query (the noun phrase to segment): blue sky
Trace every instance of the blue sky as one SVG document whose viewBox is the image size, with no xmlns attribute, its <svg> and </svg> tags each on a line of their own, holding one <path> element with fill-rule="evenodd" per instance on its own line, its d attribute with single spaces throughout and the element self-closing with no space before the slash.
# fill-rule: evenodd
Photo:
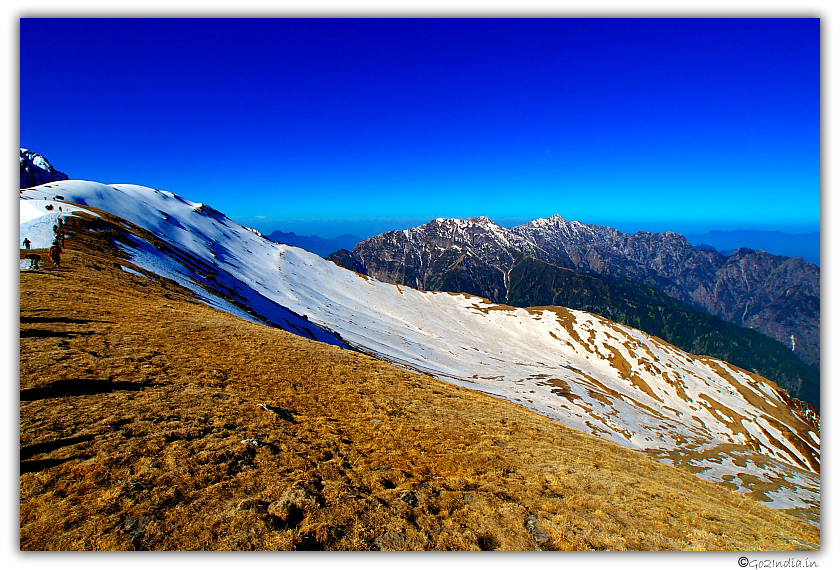
<svg viewBox="0 0 840 570">
<path fill-rule="evenodd" d="M 71 177 L 109 183 L 134 183 L 171 191 L 210 204 L 237 221 L 264 231 L 280 230 L 328 237 L 347 232 L 365 237 L 384 230 L 414 226 L 436 217 L 488 216 L 504 226 L 558 213 L 565 217 L 625 230 L 698 232 L 716 229 L 758 229 L 802 232 L 820 229 L 820 31 L 819 19 L 627 19 L 399 20 L 377 19 L 258 20 L 22 19 L 20 23 L 20 145 L 42 154 Z"/>
</svg>

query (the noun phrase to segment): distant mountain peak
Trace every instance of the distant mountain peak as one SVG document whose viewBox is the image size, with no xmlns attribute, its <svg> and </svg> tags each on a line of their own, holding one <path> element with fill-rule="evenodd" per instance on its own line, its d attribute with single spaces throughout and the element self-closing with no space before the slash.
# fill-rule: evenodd
<svg viewBox="0 0 840 570">
<path fill-rule="evenodd" d="M 687 234 L 685 238 L 697 248 L 706 247 L 713 247 L 721 252 L 733 252 L 742 246 L 752 249 L 793 258 L 800 257 L 816 265 L 820 265 L 820 232 L 815 232 L 795 234 L 776 231 L 746 230 L 725 231 L 715 230 L 702 234 Z"/>
<path fill-rule="evenodd" d="M 539 218 L 531 221 L 524 225 L 532 227 L 540 227 L 556 225 L 557 226 L 561 225 L 565 225 L 567 221 L 563 216 L 559 214 L 555 214 L 547 218 Z"/>
<path fill-rule="evenodd" d="M 23 189 L 61 180 L 68 180 L 69 176 L 55 169 L 45 157 L 39 154 L 22 147 L 20 147 L 20 188 Z"/>
<path fill-rule="evenodd" d="M 274 242 L 299 247 L 325 258 L 331 254 L 340 250 L 347 249 L 351 249 L 362 239 L 356 236 L 348 234 L 344 234 L 331 239 L 323 238 L 316 235 L 304 236 L 298 235 L 293 232 L 285 232 L 277 230 L 264 237 Z"/>
</svg>

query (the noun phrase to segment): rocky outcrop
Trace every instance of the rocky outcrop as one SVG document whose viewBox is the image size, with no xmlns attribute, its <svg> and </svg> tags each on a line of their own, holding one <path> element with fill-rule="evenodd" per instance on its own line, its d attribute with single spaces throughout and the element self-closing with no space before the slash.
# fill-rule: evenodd
<svg viewBox="0 0 840 570">
<path fill-rule="evenodd" d="M 69 179 L 68 175 L 55 169 L 43 156 L 23 148 L 20 148 L 20 189 L 29 188 L 50 182 Z"/>
<path fill-rule="evenodd" d="M 344 249 L 340 249 L 330 254 L 326 259 L 335 263 L 335 264 L 358 273 L 366 275 L 364 267 L 358 262 L 356 260 L 351 251 Z"/>
</svg>

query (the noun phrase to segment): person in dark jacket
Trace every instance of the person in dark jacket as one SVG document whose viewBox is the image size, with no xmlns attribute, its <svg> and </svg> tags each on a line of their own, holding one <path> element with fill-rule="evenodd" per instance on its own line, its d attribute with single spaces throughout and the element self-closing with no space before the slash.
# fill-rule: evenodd
<svg viewBox="0 0 840 570">
<path fill-rule="evenodd" d="M 26 237 L 23 241 L 23 245 L 25 248 L 25 249 L 29 250 L 31 245 L 31 241 L 27 238 Z"/>
<path fill-rule="evenodd" d="M 60 269 L 60 262 L 61 258 L 62 250 L 58 242 L 54 242 L 52 246 L 49 251 L 49 256 L 55 266 Z"/>
</svg>

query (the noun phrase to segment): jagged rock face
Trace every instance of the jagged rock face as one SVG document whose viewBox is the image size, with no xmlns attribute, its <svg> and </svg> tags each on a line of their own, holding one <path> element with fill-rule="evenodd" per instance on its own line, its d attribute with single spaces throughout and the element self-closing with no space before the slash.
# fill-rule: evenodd
<svg viewBox="0 0 840 570">
<path fill-rule="evenodd" d="M 330 254 L 326 259 L 333 262 L 337 265 L 361 274 L 366 274 L 363 266 L 356 261 L 352 254 L 352 252 L 346 249 L 340 249 Z"/>
<path fill-rule="evenodd" d="M 682 235 L 671 232 L 626 234 L 612 228 L 565 220 L 560 216 L 552 216 L 509 229 L 503 228 L 484 218 L 457 220 L 438 219 L 417 228 L 386 233 L 362 241 L 353 249 L 353 259 L 370 275 L 384 281 L 429 290 L 458 291 L 483 296 L 501 304 L 508 301 L 510 271 L 518 261 L 530 257 L 579 272 L 646 284 L 678 300 L 730 322 L 759 331 L 791 347 L 800 358 L 810 364 L 820 361 L 819 267 L 799 258 L 789 258 L 743 248 L 728 257 L 713 250 L 695 248 Z"/>
<path fill-rule="evenodd" d="M 566 221 L 560 215 L 544 220 L 537 220 L 511 230 L 529 238 L 555 258 L 570 259 L 577 269 L 648 284 L 683 302 L 692 304 L 727 321 L 757 330 L 791 347 L 805 362 L 812 363 L 819 362 L 819 267 L 798 258 L 789 258 L 743 248 L 727 257 L 713 250 L 693 248 L 681 234 L 639 232 L 630 236 L 611 228 Z"/>
<path fill-rule="evenodd" d="M 715 291 L 716 299 L 708 305 L 718 308 L 720 317 L 743 326 L 756 329 L 792 347 L 797 354 L 807 362 L 819 362 L 820 332 L 820 268 L 800 258 L 788 258 L 742 248 L 729 257 L 725 265 L 718 271 Z"/>
<path fill-rule="evenodd" d="M 713 251 L 699 252 L 681 235 L 671 232 L 659 233 L 639 232 L 633 235 L 623 233 L 612 228 L 565 220 L 558 215 L 547 219 L 536 220 L 510 230 L 532 241 L 549 254 L 551 259 L 569 259 L 575 269 L 660 286 L 668 280 L 676 277 L 702 273 L 713 265 L 715 257 L 724 259 L 719 253 Z"/>
<path fill-rule="evenodd" d="M 386 282 L 402 284 L 424 290 L 439 290 L 463 292 L 487 297 L 496 302 L 505 302 L 508 274 L 518 258 L 524 254 L 541 257 L 541 253 L 532 242 L 493 223 L 485 217 L 464 220 L 437 219 L 425 225 L 407 230 L 388 232 L 359 242 L 352 253 L 366 273 Z"/>
<path fill-rule="evenodd" d="M 55 169 L 44 157 L 26 149 L 20 147 L 20 188 L 23 189 L 32 187 L 51 182 L 69 179 L 68 175 Z"/>
</svg>

